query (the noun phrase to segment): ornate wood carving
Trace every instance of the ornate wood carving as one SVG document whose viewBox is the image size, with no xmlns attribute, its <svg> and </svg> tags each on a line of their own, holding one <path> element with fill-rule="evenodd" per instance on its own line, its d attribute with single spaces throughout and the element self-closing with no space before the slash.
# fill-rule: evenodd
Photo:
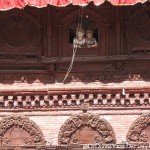
<svg viewBox="0 0 150 150">
<path fill-rule="evenodd" d="M 98 38 L 99 36 L 98 46 L 94 48 L 83 48 L 78 51 L 77 55 L 80 56 L 92 56 L 105 55 L 106 51 L 106 45 L 104 44 L 108 43 L 108 30 L 107 26 L 110 26 L 106 24 L 106 18 L 105 18 L 99 14 L 95 11 L 91 9 L 85 9 L 83 13 L 83 17 L 85 17 L 87 14 L 89 17 L 89 19 L 91 23 L 91 25 L 93 29 L 96 28 L 98 29 Z M 69 42 L 69 37 L 68 33 L 69 29 L 70 28 L 74 30 L 76 29 L 78 22 L 78 18 L 79 10 L 75 9 L 77 10 L 70 11 L 72 12 L 68 14 L 62 19 L 61 19 L 59 23 L 61 25 L 57 26 L 59 27 L 60 34 L 59 32 L 59 38 L 61 42 L 59 42 L 60 46 L 60 49 L 62 57 L 70 56 L 72 53 L 72 46 Z M 63 40 L 62 38 L 63 36 Z"/>
<path fill-rule="evenodd" d="M 39 51 L 40 31 L 40 26 L 35 19 L 25 12 L 25 11 L 17 9 L 13 9 L 13 10 L 8 11 L 0 15 L 1 23 L 0 21 L 0 26 L 1 30 L 0 31 L 0 50 L 1 50 L 0 54 L 0 58 L 3 59 L 7 59 L 12 58 L 10 59 L 29 58 L 36 58 Z"/>
<path fill-rule="evenodd" d="M 90 113 L 82 113 L 73 116 L 67 120 L 61 128 L 59 134 L 59 144 L 82 144 L 101 143 L 115 143 L 115 136 L 114 132 L 112 128 L 106 120 L 102 119 L 101 119 L 99 115 L 95 115 Z"/>
<path fill-rule="evenodd" d="M 133 52 L 135 51 L 140 52 L 144 51 L 142 52 L 150 51 L 150 32 L 149 28 L 150 24 L 150 9 L 149 7 L 145 7 L 147 8 L 144 8 L 140 10 L 139 10 L 131 16 L 129 22 L 127 24 L 127 33 L 128 41 L 130 44 L 131 51 Z"/>
<path fill-rule="evenodd" d="M 41 73 L 35 73 L 37 74 L 30 72 L 32 73 L 0 73 L 0 82 L 5 84 L 6 83 L 41 83 L 54 82 L 54 72 L 49 69 L 51 68 L 47 68 L 47 72 L 45 71 L 47 73 L 43 73 L 44 71 Z"/>
<path fill-rule="evenodd" d="M 139 118 L 133 123 L 128 132 L 127 137 L 127 141 L 130 143 L 139 143 L 137 144 L 146 143 L 150 143 L 150 113 L 145 115 L 144 115 Z"/>
<path fill-rule="evenodd" d="M 17 116 L 7 116 L 3 118 L 0 122 L 0 145 L 38 145 L 36 144 L 44 145 L 45 143 L 42 133 L 39 127 L 32 121 L 27 117 L 18 115 L 19 116 L 15 115 Z"/>
</svg>

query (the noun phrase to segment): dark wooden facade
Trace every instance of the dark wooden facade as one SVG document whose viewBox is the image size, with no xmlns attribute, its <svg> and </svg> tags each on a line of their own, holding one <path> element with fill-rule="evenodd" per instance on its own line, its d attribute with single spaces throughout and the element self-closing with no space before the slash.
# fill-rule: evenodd
<svg viewBox="0 0 150 150">
<path fill-rule="evenodd" d="M 18 82 L 35 82 L 37 80 L 43 83 L 52 82 L 54 83 L 62 81 L 71 60 L 72 50 L 72 45 L 69 41 L 69 28 L 74 28 L 77 24 L 77 18 L 79 14 L 79 6 L 69 6 L 61 8 L 49 6 L 45 8 L 39 9 L 32 7 L 27 7 L 23 10 L 15 9 L 5 12 L 1 12 L 0 18 L 1 20 L 0 27 L 1 25 L 0 42 L 0 59 L 1 63 L 0 72 L 1 76 L 0 77 L 1 82 L 8 81 L 12 83 L 15 81 Z M 75 59 L 74 66 L 67 82 L 71 82 L 73 80 L 79 80 L 85 82 L 98 80 L 101 82 L 111 82 L 116 81 L 118 82 L 130 79 L 131 80 L 149 80 L 149 73 L 148 69 L 149 63 L 150 39 L 149 26 L 149 5 L 143 4 L 137 4 L 133 6 L 127 6 L 121 7 L 113 6 L 108 3 L 99 6 L 95 6 L 91 4 L 83 8 L 83 16 L 88 15 L 93 27 L 98 29 L 98 46 L 95 48 L 86 48 L 78 49 Z"/>
<path fill-rule="evenodd" d="M 2 149 L 19 150 L 34 149 L 38 150 L 61 149 L 67 150 L 72 149 L 83 149 L 82 145 L 69 145 L 72 138 L 75 132 L 80 134 L 78 125 L 84 127 L 88 124 L 95 131 L 91 133 L 94 137 L 99 132 L 94 123 L 92 124 L 90 119 L 91 115 L 83 113 L 68 119 L 61 127 L 58 142 L 59 146 L 45 145 L 43 136 L 39 127 L 33 122 L 24 116 L 19 118 L 12 116 L 7 118 L 6 113 L 10 112 L 14 114 L 19 112 L 22 116 L 27 112 L 32 111 L 32 118 L 39 111 L 47 113 L 52 111 L 56 114 L 51 114 L 52 117 L 58 116 L 57 112 L 65 111 L 69 114 L 69 110 L 81 110 L 84 104 L 88 105 L 88 109 L 93 111 L 102 110 L 106 110 L 109 115 L 115 112 L 118 116 L 123 114 L 114 111 L 122 110 L 124 114 L 142 115 L 142 111 L 149 110 L 150 106 L 150 72 L 149 68 L 150 62 L 150 7 L 148 2 L 144 4 L 137 4 L 133 6 L 112 6 L 110 3 L 106 2 L 99 6 L 95 6 L 91 3 L 87 6 L 83 8 L 83 17 L 88 15 L 92 28 L 95 29 L 98 46 L 93 48 L 78 48 L 75 58 L 73 68 L 66 81 L 62 84 L 64 78 L 71 61 L 72 55 L 72 46 L 70 30 L 75 30 L 78 21 L 79 13 L 82 7 L 70 5 L 66 7 L 60 7 L 49 6 L 40 9 L 27 6 L 22 10 L 18 9 L 14 9 L 4 12 L 0 12 L 0 105 L 0 117 L 4 117 L 0 123 L 0 129 L 7 133 L 4 140 L 0 139 Z M 148 144 L 150 141 L 150 136 L 149 134 L 146 142 L 136 138 L 143 135 L 143 133 L 149 132 L 150 120 L 149 114 L 136 120 L 129 130 L 127 137 L 128 141 L 135 144 Z M 6 140 L 9 138 L 11 124 L 9 124 L 9 119 L 16 128 L 22 128 L 24 135 L 27 139 L 27 144 L 16 146 L 14 145 L 9 147 L 10 141 Z M 106 130 L 109 134 L 109 136 L 104 135 L 105 143 L 115 144 L 115 135 L 111 126 L 103 120 L 107 127 Z M 70 120 L 75 122 L 76 128 L 74 132 L 70 126 L 71 130 L 65 138 L 65 131 L 69 131 L 68 126 Z M 79 136 L 81 141 L 87 142 L 90 139 Z M 22 130 L 15 129 L 20 136 Z M 93 115 L 99 123 L 102 120 Z M 142 110 L 139 112 L 130 112 L 133 110 Z M 61 144 L 68 144 L 68 146 L 61 147 Z M 4 137 L 3 132 L 0 132 L 0 136 Z M 87 136 L 90 131 L 86 128 Z M 12 141 L 17 144 L 15 137 Z M 3 122 L 6 127 L 6 129 L 3 129 Z M 140 133 L 135 126 L 139 127 Z M 122 149 L 118 146 L 117 150 Z M 135 136 L 132 131 L 136 132 Z M 84 118 L 88 118 L 85 122 Z M 142 127 L 145 123 L 146 127 Z M 124 112 L 124 110 L 130 111 Z"/>
</svg>

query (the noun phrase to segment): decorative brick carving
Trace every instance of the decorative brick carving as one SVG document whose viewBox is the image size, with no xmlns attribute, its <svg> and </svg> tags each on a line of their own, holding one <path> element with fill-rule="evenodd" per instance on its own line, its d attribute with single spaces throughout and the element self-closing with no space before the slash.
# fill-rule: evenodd
<svg viewBox="0 0 150 150">
<path fill-rule="evenodd" d="M 47 91 L 28 91 L 23 94 L 23 92 L 15 91 L 17 93 L 1 93 L 0 100 L 0 108 L 8 110 L 7 109 L 11 110 L 16 109 L 33 109 L 34 107 L 34 110 L 43 108 L 44 110 L 51 108 L 51 109 L 55 108 L 59 108 L 61 109 L 66 108 L 70 108 L 79 109 L 78 106 L 81 106 L 84 102 L 88 104 L 90 108 L 108 107 L 112 107 L 117 106 L 114 109 L 118 107 L 142 107 L 140 108 L 149 107 L 150 105 L 150 96 L 148 92 L 148 90 L 146 93 L 134 90 L 129 91 L 128 89 L 118 89 L 120 90 L 114 92 L 114 90 L 111 92 L 106 90 L 102 91 L 101 91 L 92 89 L 87 91 L 82 90 L 82 93 L 77 90 L 71 91 L 73 93 L 70 93 L 70 91 L 56 91 L 53 93 L 49 93 L 49 95 Z M 121 93 L 124 91 L 126 93 Z M 13 95 L 8 95 L 8 94 L 12 94 Z"/>
<path fill-rule="evenodd" d="M 32 121 L 27 117 L 26 116 L 22 116 L 18 115 L 15 116 L 11 115 L 13 116 L 7 116 L 3 117 L 3 118 L 0 122 L 0 145 L 40 145 L 44 145 L 45 143 L 42 133 L 39 127 Z"/>
<path fill-rule="evenodd" d="M 114 132 L 112 128 L 106 120 L 102 119 L 101 119 L 99 115 L 95 115 L 90 113 L 82 113 L 73 116 L 67 120 L 61 128 L 59 134 L 59 144 L 82 144 L 101 143 L 115 143 L 115 136 Z"/>
<path fill-rule="evenodd" d="M 150 129 L 150 112 L 149 114 L 143 115 L 134 122 L 130 128 L 127 135 L 127 141 L 130 143 L 139 143 L 137 144 L 146 143 L 150 143 L 149 139 L 150 135 L 149 133 Z"/>
<path fill-rule="evenodd" d="M 40 146 L 36 147 L 36 150 L 46 150 L 47 149 L 46 146 Z"/>
</svg>

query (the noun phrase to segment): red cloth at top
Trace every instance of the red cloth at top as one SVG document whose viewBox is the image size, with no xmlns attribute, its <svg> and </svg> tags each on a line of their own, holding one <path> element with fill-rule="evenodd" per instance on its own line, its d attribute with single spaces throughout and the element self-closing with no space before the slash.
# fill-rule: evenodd
<svg viewBox="0 0 150 150">
<path fill-rule="evenodd" d="M 26 5 L 27 5 L 27 4 L 26 0 L 0 0 L 0 10 L 5 10 L 13 8 L 13 7 L 22 8 Z"/>
<path fill-rule="evenodd" d="M 13 8 L 22 8 L 26 6 L 27 5 L 38 7 L 44 7 L 48 5 L 48 4 L 56 6 L 62 6 L 62 7 L 70 4 L 71 2 L 74 5 L 78 5 L 83 6 L 87 5 L 89 2 L 93 1 L 95 5 L 99 5 L 103 3 L 106 0 L 0 0 L 0 10 L 7 10 Z M 141 2 L 143 3 L 144 2 L 148 0 L 107 0 L 114 5 L 132 5 L 136 3 Z"/>
</svg>

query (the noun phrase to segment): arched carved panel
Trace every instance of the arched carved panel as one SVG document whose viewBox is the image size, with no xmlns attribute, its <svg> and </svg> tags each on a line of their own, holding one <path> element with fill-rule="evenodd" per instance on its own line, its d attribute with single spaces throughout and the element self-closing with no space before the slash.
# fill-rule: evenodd
<svg viewBox="0 0 150 150">
<path fill-rule="evenodd" d="M 37 125 L 32 121 L 28 118 L 24 116 L 19 116 L 19 115 L 17 116 L 7 116 L 3 118 L 0 122 L 0 145 L 6 145 L 4 146 L 11 145 L 44 145 L 45 143 L 42 132 L 41 131 Z"/>
<path fill-rule="evenodd" d="M 26 58 L 27 56 L 32 57 L 36 56 L 37 55 L 39 50 L 40 36 L 40 26 L 36 20 L 31 16 L 29 14 L 22 10 L 17 9 L 13 9 L 13 10 L 8 11 L 1 14 L 0 17 L 1 22 L 0 23 L 0 29 L 1 27 L 0 34 L 0 58 Z"/>
<path fill-rule="evenodd" d="M 95 115 L 90 113 L 82 113 L 73 116 L 67 120 L 61 128 L 59 134 L 59 144 L 83 144 L 102 143 L 115 143 L 115 136 L 114 132 L 112 128 L 106 120 L 102 119 L 101 119 L 99 115 Z"/>
<path fill-rule="evenodd" d="M 127 24 L 127 36 L 129 44 L 130 49 L 132 52 L 137 51 L 137 52 L 144 51 L 150 51 L 150 29 L 149 31 L 150 24 L 150 7 L 145 7 L 147 8 L 144 8 L 138 11 L 131 16 L 129 22 Z"/>
<path fill-rule="evenodd" d="M 138 144 L 145 143 L 150 143 L 150 113 L 145 115 L 144 115 L 139 118 L 133 123 L 128 132 L 127 137 L 127 141 L 130 143 L 140 143 Z"/>
<path fill-rule="evenodd" d="M 97 30 L 97 34 L 98 46 L 93 48 L 83 48 L 79 49 L 76 55 L 79 56 L 91 56 L 106 55 L 107 51 L 108 40 L 108 36 L 109 24 L 108 24 L 106 19 L 102 15 L 91 9 L 84 9 L 82 16 L 82 25 L 84 21 L 88 24 L 88 21 L 90 21 L 91 29 L 95 29 Z M 69 43 L 69 29 L 76 31 L 76 27 L 78 26 L 79 18 L 79 11 L 80 10 L 76 9 L 67 14 L 64 18 L 62 18 L 59 22 L 57 33 L 58 34 L 59 32 L 59 49 L 61 56 L 65 57 L 66 56 L 70 56 L 72 53 L 72 45 L 73 44 Z M 86 20 L 85 20 L 87 15 L 88 17 L 87 23 Z"/>
</svg>

